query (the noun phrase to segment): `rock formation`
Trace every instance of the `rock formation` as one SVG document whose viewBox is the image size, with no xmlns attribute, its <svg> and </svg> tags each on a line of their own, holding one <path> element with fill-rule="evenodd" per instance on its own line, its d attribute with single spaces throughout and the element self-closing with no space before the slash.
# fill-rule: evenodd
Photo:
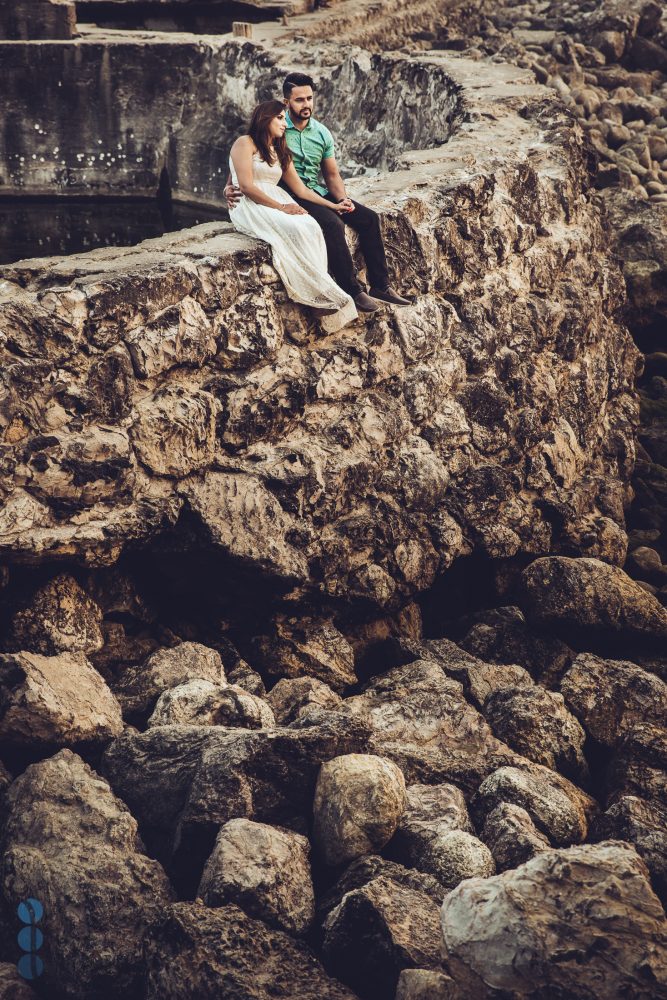
<svg viewBox="0 0 667 1000">
<path fill-rule="evenodd" d="M 238 235 L 223 218 L 132 245 L 13 261 L 0 269 L 0 998 L 311 1000 L 606 1000 L 667 997 L 667 843 L 665 410 L 666 387 L 667 15 L 654 0 L 543 3 L 341 0 L 322 9 L 308 1 L 85 0 L 75 6 L 55 0 L 20 0 L 1 15 L 0 195 L 158 196 L 162 207 L 190 202 L 220 214 L 229 147 L 254 102 L 276 93 L 285 71 L 300 67 L 317 76 L 317 114 L 332 126 L 350 192 L 380 213 L 393 284 L 414 300 L 326 336 L 314 314 L 288 300 L 266 246 Z M 22 975 L 21 900 L 42 906 L 39 983 Z"/>
</svg>

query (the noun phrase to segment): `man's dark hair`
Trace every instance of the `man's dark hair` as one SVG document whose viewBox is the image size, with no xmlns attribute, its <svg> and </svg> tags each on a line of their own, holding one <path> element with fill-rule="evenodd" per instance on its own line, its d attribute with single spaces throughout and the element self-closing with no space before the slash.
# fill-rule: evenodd
<svg viewBox="0 0 667 1000">
<path fill-rule="evenodd" d="M 294 87 L 309 86 L 314 90 L 316 89 L 313 79 L 307 74 L 298 72 L 294 72 L 287 75 L 283 83 L 283 95 L 285 99 L 288 99 Z"/>
</svg>

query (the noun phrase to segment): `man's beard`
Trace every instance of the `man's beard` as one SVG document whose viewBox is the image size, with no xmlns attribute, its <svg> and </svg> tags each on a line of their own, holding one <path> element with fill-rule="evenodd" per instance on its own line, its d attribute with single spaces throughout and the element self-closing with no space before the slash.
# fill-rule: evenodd
<svg viewBox="0 0 667 1000">
<path fill-rule="evenodd" d="M 310 109 L 304 109 L 301 111 L 297 112 L 297 116 L 301 118 L 310 118 L 312 113 Z"/>
</svg>

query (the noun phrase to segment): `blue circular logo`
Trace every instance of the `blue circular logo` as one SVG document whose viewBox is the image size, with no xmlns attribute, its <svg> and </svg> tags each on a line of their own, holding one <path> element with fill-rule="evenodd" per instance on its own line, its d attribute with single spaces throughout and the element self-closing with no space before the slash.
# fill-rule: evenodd
<svg viewBox="0 0 667 1000">
<path fill-rule="evenodd" d="M 37 954 L 25 954 L 20 959 L 17 965 L 19 973 L 23 978 L 30 980 L 36 979 L 43 973 L 44 965 L 42 960 Z"/>
<path fill-rule="evenodd" d="M 43 934 L 41 930 L 34 926 L 22 928 L 17 937 L 19 946 L 22 950 L 27 952 L 39 950 L 42 946 L 43 942 Z"/>
<path fill-rule="evenodd" d="M 38 923 L 41 919 L 43 915 L 43 907 L 39 900 L 33 898 L 29 898 L 19 903 L 17 910 L 18 916 L 21 921 L 26 924 Z"/>
</svg>

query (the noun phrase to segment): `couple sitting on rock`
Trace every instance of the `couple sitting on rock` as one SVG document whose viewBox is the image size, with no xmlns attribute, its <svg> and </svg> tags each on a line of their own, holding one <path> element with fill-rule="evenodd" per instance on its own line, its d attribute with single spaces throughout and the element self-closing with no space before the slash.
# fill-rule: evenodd
<svg viewBox="0 0 667 1000">
<path fill-rule="evenodd" d="M 378 214 L 348 197 L 334 157 L 334 144 L 330 131 L 312 117 L 314 84 L 310 76 L 292 72 L 283 83 L 284 103 L 274 100 L 261 103 L 254 110 L 247 134 L 240 137 L 231 148 L 230 175 L 225 191 L 234 228 L 245 234 L 267 242 L 272 246 L 273 262 L 292 300 L 316 308 L 326 331 L 336 331 L 357 317 L 357 309 L 371 314 L 380 307 L 379 301 L 408 306 L 409 300 L 398 295 L 390 286 Z M 350 225 L 359 235 L 371 286 L 369 295 L 360 286 L 345 236 L 344 225 Z M 320 169 L 327 186 L 318 184 Z"/>
</svg>

